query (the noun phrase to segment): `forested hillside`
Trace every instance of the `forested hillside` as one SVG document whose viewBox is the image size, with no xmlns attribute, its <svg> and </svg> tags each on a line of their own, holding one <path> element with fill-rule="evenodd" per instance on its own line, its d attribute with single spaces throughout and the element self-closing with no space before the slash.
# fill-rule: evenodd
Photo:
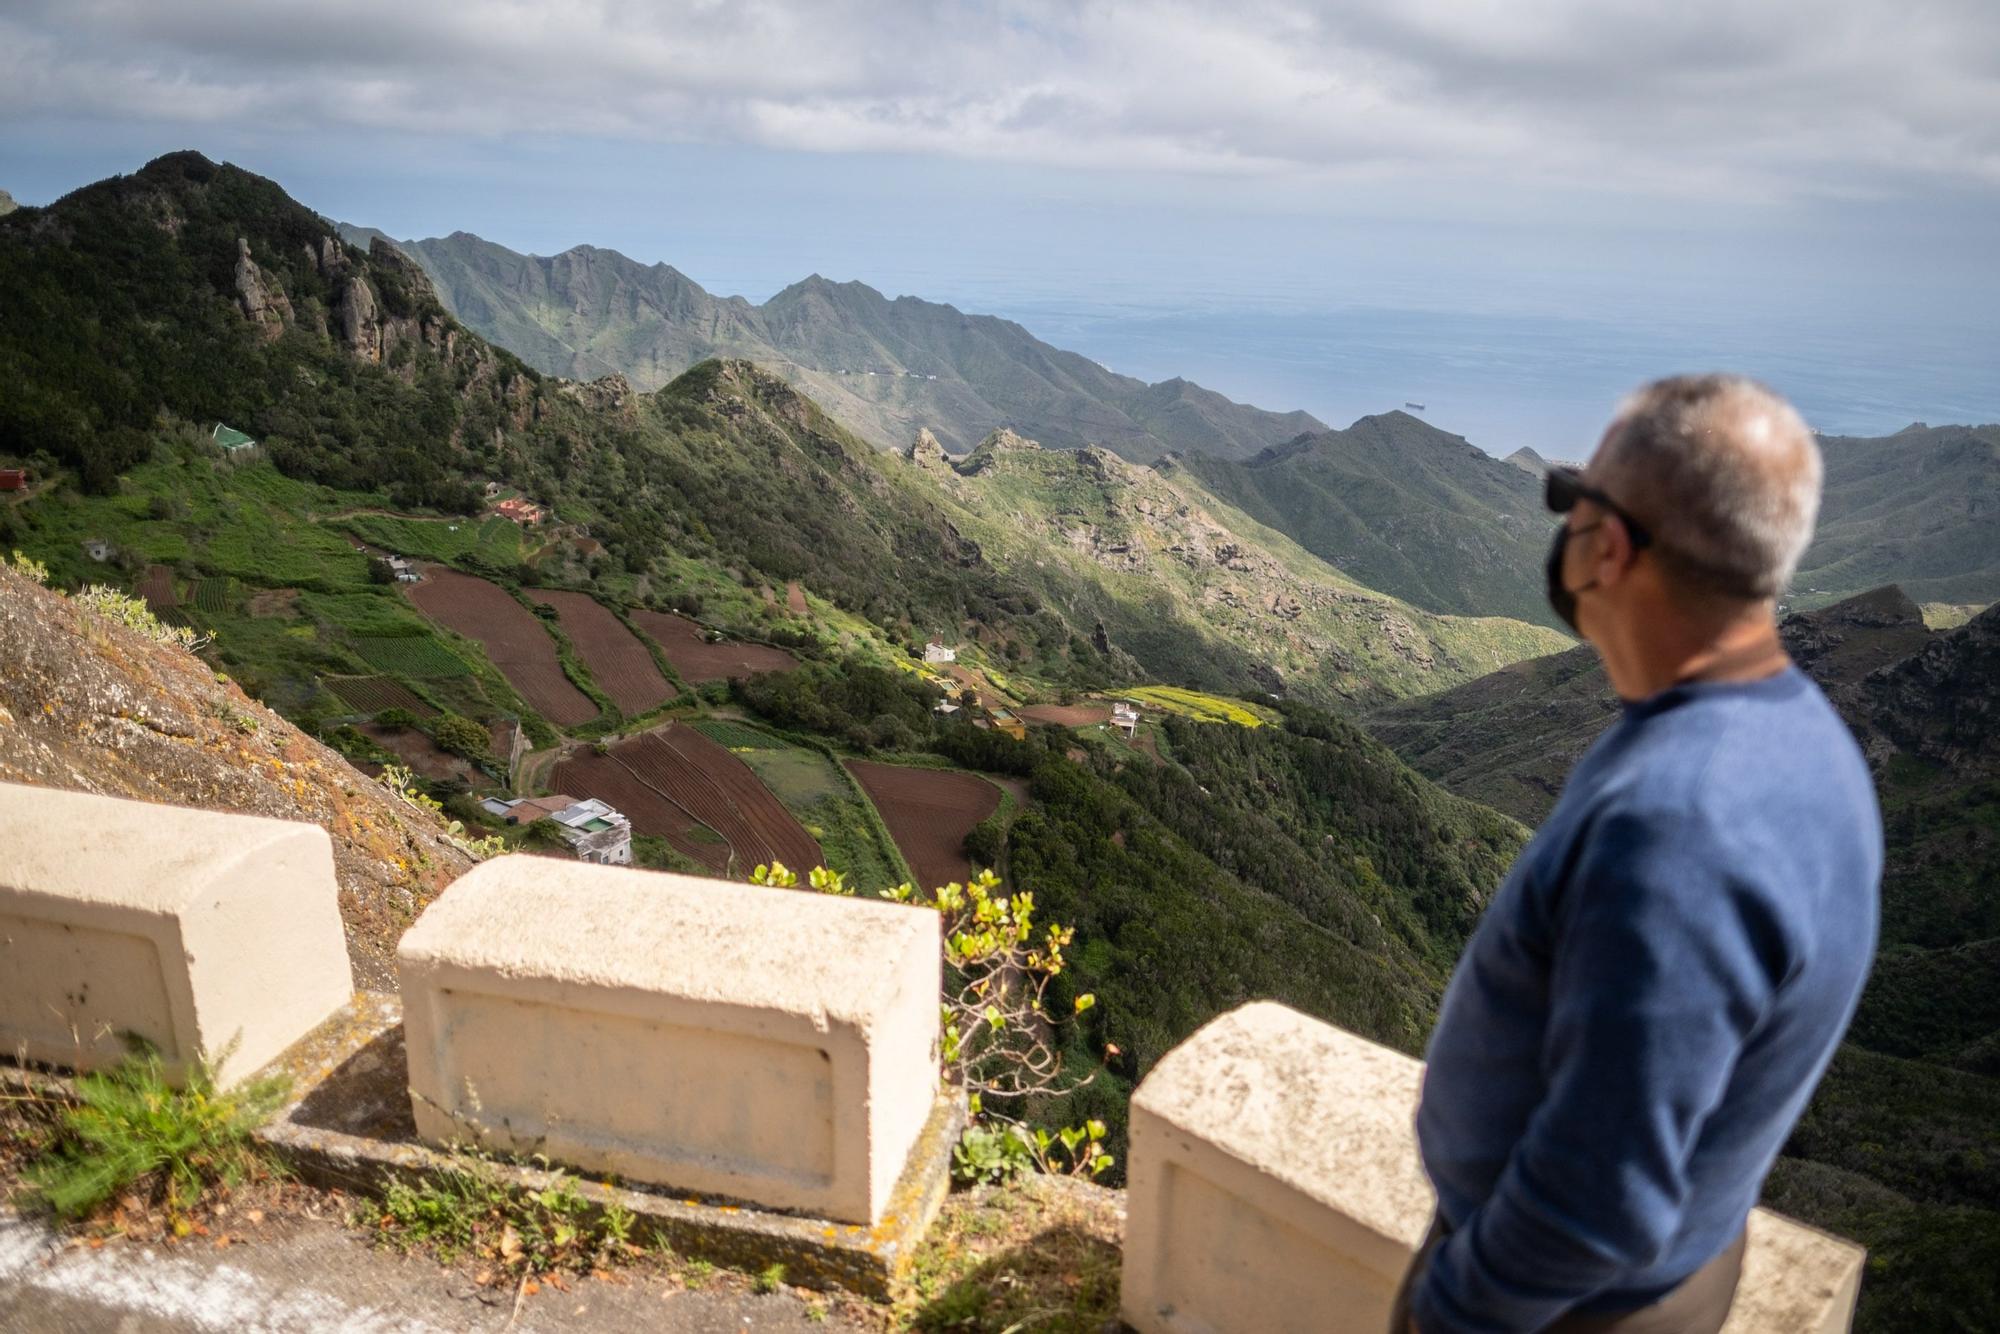
<svg viewBox="0 0 2000 1334">
<path fill-rule="evenodd" d="M 1149 384 L 1038 340 L 1019 324 L 908 296 L 891 299 L 864 284 L 809 277 L 756 306 L 740 297 L 717 298 L 667 264 L 642 265 L 616 252 L 582 245 L 551 257 L 523 255 L 462 231 L 447 237 L 395 242 L 429 272 L 446 304 L 467 325 L 544 371 L 585 380 L 618 373 L 642 389 L 658 389 L 700 361 L 717 357 L 749 359 L 800 387 L 865 439 L 892 448 L 927 428 L 959 454 L 996 429 L 1011 429 L 1058 448 L 1095 443 L 1142 462 L 1174 449 L 1243 457 L 1321 424 L 1305 412 L 1265 412 L 1178 378 Z M 352 226 L 345 231 L 365 244 L 382 233 Z"/>
</svg>

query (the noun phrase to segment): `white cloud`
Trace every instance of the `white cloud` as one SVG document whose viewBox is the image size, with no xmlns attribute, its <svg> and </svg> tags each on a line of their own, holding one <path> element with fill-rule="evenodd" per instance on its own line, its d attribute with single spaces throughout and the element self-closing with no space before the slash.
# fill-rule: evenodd
<svg viewBox="0 0 2000 1334">
<path fill-rule="evenodd" d="M 163 124 L 256 124 L 295 134 L 387 129 L 453 136 L 582 135 L 622 140 L 739 143 L 827 153 L 886 152 L 1083 167 L 1294 178 L 1333 185 L 1398 177 L 1609 190 L 1683 198 L 1873 194 L 1918 180 L 1984 189 L 2000 186 L 2000 5 L 1990 0 L 1656 0 L 1361 0 L 1332 6 L 1257 0 L 1205 5 L 1159 0 L 967 0 L 953 4 L 807 0 L 496 0 L 219 3 L 215 0 L 17 0 L 0 15 L 0 114 L 144 119 Z"/>
</svg>

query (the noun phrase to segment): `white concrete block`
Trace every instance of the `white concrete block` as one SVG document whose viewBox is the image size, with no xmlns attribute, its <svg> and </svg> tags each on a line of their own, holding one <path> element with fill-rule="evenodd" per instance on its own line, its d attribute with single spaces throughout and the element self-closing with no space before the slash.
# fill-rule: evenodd
<svg viewBox="0 0 2000 1334">
<path fill-rule="evenodd" d="M 1429 1224 L 1435 1197 L 1423 1173 L 1413 1127 L 1423 1063 L 1279 1005 L 1256 1002 L 1215 1019 L 1163 1058 L 1137 1089 L 1132 1102 L 1122 1314 L 1142 1334 L 1225 1334 L 1229 1331 L 1377 1331 L 1385 1328 L 1397 1287 Z M 1864 1253 L 1860 1248 L 1764 1210 L 1752 1213 L 1742 1282 L 1724 1334 L 1834 1334 L 1849 1328 Z"/>
<path fill-rule="evenodd" d="M 126 1053 L 129 1034 L 155 1045 L 177 1079 L 191 1059 L 228 1057 L 217 1078 L 229 1084 L 266 1064 L 350 998 L 352 989 L 329 836 L 313 825 L 0 783 L 0 1052 L 80 1070 L 112 1065 Z"/>
<path fill-rule="evenodd" d="M 477 866 L 440 896 L 401 941 L 399 959 L 414 1112 L 420 1132 L 435 1143 L 478 1142 L 647 1182 L 850 1222 L 876 1222 L 934 1103 L 941 977 L 938 917 L 928 909 L 526 856 L 510 856 Z"/>
</svg>

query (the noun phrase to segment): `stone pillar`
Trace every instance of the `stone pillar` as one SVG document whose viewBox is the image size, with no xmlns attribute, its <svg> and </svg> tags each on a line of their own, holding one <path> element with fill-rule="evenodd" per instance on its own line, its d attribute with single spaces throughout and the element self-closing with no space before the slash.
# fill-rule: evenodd
<svg viewBox="0 0 2000 1334">
<path fill-rule="evenodd" d="M 413 1105 L 419 1131 L 435 1143 L 481 1143 L 649 1183 L 850 1222 L 875 1223 L 936 1100 L 941 971 L 938 917 L 929 909 L 525 856 L 509 856 L 478 866 L 444 892 L 403 939 L 399 953 Z"/>
<path fill-rule="evenodd" d="M 1422 1063 L 1274 1003 L 1255 1003 L 1216 1018 L 1163 1058 L 1137 1089 L 1132 1102 L 1122 1314 L 1142 1334 L 1384 1330 L 1396 1288 L 1427 1228 L 1435 1200 L 1421 1167 L 1413 1126 L 1422 1077 Z M 1836 1334 L 1850 1326 L 1864 1253 L 1859 1247 L 1761 1209 L 1751 1216 L 1742 1282 L 1724 1334 Z"/>
<path fill-rule="evenodd" d="M 136 1037 L 155 1047 L 176 1080 L 197 1057 L 220 1062 L 217 1079 L 225 1085 L 259 1069 L 349 1000 L 352 988 L 329 837 L 313 825 L 0 783 L 0 1052 L 78 1070 L 116 1064 Z"/>
</svg>

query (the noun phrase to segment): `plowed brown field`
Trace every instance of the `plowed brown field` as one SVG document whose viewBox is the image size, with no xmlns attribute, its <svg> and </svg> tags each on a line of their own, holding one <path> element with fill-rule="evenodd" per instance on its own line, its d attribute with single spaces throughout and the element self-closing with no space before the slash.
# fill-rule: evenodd
<svg viewBox="0 0 2000 1334">
<path fill-rule="evenodd" d="M 554 771 L 553 785 L 572 796 L 599 796 L 629 816 L 638 832 L 666 837 L 676 849 L 716 869 L 746 875 L 755 865 L 777 860 L 800 872 L 822 863 L 820 847 L 739 758 L 682 723 L 621 742 L 602 757 L 586 752 L 564 760 Z M 721 845 L 698 840 L 693 834 L 702 825 L 727 841 Z"/>
<path fill-rule="evenodd" d="M 561 625 L 599 686 L 626 715 L 641 715 L 676 695 L 676 691 L 660 672 L 646 648 L 620 620 L 588 594 L 574 591 L 530 590 L 530 599 L 555 608 Z"/>
<path fill-rule="evenodd" d="M 891 834 L 923 888 L 930 889 L 955 881 L 964 881 L 973 869 L 962 847 L 967 834 L 998 807 L 1002 793 L 994 785 L 973 774 L 961 771 L 908 767 L 861 760 L 847 760 L 846 764 L 879 809 Z"/>
<path fill-rule="evenodd" d="M 1032 705 L 1017 709 L 1016 713 L 1026 721 L 1071 728 L 1107 722 L 1112 714 L 1110 704 L 1094 703 L 1071 705 Z"/>
<path fill-rule="evenodd" d="M 156 613 L 180 606 L 173 569 L 165 564 L 153 564 L 148 567 L 138 586 L 138 592 L 149 608 Z"/>
<path fill-rule="evenodd" d="M 666 838 L 673 847 L 718 874 L 727 873 L 731 849 L 685 810 L 637 777 L 616 759 L 583 749 L 557 763 L 549 779 L 552 789 L 576 797 L 597 797 L 612 805 L 631 820 L 635 833 Z"/>
<path fill-rule="evenodd" d="M 689 682 L 698 683 L 752 675 L 762 672 L 786 670 L 796 665 L 796 659 L 784 650 L 764 645 L 735 642 L 705 643 L 701 626 L 681 616 L 637 609 L 632 614 L 634 622 L 657 642 L 676 671 Z"/>
<path fill-rule="evenodd" d="M 424 581 L 406 586 L 411 602 L 435 621 L 480 643 L 492 661 L 528 704 L 557 726 L 575 726 L 597 717 L 598 709 L 564 674 L 553 641 L 538 619 L 500 587 L 484 579 L 432 564 L 426 567 Z"/>
</svg>

